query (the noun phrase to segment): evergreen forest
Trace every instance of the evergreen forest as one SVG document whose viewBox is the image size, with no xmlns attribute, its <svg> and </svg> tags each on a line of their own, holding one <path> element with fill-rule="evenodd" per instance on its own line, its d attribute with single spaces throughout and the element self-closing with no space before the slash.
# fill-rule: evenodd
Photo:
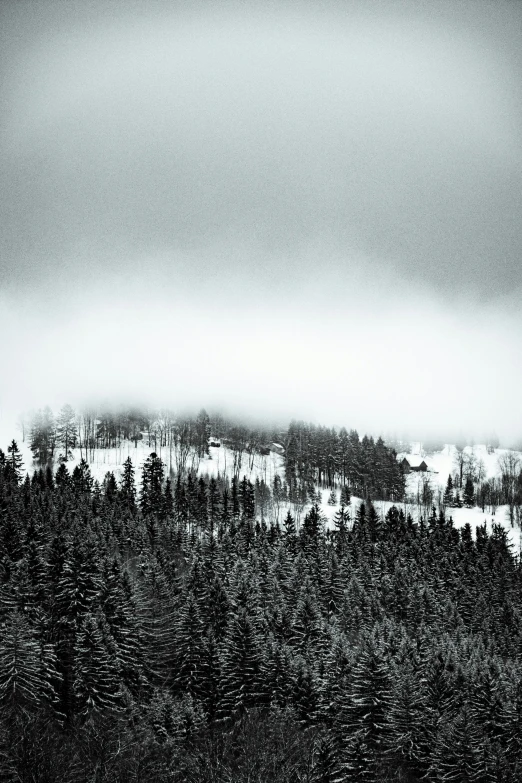
<svg viewBox="0 0 522 783">
<path fill-rule="evenodd" d="M 90 438 L 140 438 L 144 422 L 114 435 L 93 419 L 82 430 L 64 415 L 46 442 L 43 412 L 30 431 L 35 471 L 28 475 L 15 440 L 0 457 L 0 781 L 28 783 L 232 783 L 467 782 L 519 781 L 522 776 L 522 565 L 501 525 L 455 528 L 448 508 L 434 506 L 416 521 L 403 511 L 404 479 L 394 452 L 380 440 L 293 423 L 284 435 L 285 476 L 269 482 L 248 479 L 238 462 L 229 476 L 200 476 L 186 460 L 169 467 L 158 446 L 181 453 L 182 430 L 166 428 L 144 462 L 139 483 L 130 456 L 124 463 L 121 478 L 108 471 L 102 483 L 94 480 L 89 463 Z M 251 433 L 213 424 L 213 435 L 258 451 L 277 433 Z M 318 486 L 342 487 L 333 529 L 327 528 L 315 493 Z M 203 415 L 188 428 L 192 450 L 206 452 L 211 426 Z M 82 460 L 70 471 L 67 456 L 81 438 Z M 374 502 L 379 498 L 395 502 L 383 517 Z M 349 494 L 365 498 L 352 514 Z"/>
</svg>

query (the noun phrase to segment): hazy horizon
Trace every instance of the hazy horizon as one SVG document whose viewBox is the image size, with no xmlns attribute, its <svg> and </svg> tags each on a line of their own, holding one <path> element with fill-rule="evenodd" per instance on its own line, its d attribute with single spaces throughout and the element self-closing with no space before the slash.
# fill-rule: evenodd
<svg viewBox="0 0 522 783">
<path fill-rule="evenodd" d="M 0 326 L 3 336 L 0 413 L 7 417 L 31 408 L 96 401 L 138 401 L 164 407 L 219 408 L 269 421 L 298 419 L 365 432 L 430 437 L 461 433 L 476 441 L 493 432 L 508 444 L 521 440 L 522 232 L 522 6 L 508 2 L 383 2 L 348 3 L 242 4 L 99 2 L 4 2 L 0 9 L 1 120 L 0 271 Z"/>
</svg>

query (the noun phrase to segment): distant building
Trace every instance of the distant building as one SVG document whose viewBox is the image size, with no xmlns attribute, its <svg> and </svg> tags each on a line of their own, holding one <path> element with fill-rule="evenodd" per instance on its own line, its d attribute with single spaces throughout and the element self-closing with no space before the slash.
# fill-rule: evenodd
<svg viewBox="0 0 522 783">
<path fill-rule="evenodd" d="M 208 440 L 208 445 L 212 447 L 220 447 L 221 443 L 219 439 L 211 436 Z"/>
<path fill-rule="evenodd" d="M 284 447 L 280 444 L 275 442 L 270 444 L 270 450 L 278 454 L 283 456 L 285 452 L 285 451 Z"/>
<path fill-rule="evenodd" d="M 419 464 L 413 465 L 405 458 L 404 457 L 400 463 L 404 473 L 407 474 L 411 472 L 428 472 L 428 467 L 425 461 L 423 459 Z"/>
</svg>

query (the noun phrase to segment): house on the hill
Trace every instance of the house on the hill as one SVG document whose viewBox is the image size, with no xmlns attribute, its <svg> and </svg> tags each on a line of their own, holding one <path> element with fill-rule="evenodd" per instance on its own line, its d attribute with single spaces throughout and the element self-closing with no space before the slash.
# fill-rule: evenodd
<svg viewBox="0 0 522 783">
<path fill-rule="evenodd" d="M 270 450 L 282 456 L 284 456 L 285 450 L 283 446 L 280 444 L 274 442 L 270 444 Z"/>
<path fill-rule="evenodd" d="M 403 458 L 400 463 L 400 465 L 404 473 L 407 474 L 411 472 L 411 467 L 409 461 L 405 458 Z"/>
<path fill-rule="evenodd" d="M 420 464 L 414 464 L 416 465 L 410 463 L 407 458 L 403 458 L 400 464 L 405 474 L 409 474 L 411 472 L 428 472 L 428 467 L 424 460 L 421 461 Z"/>
</svg>

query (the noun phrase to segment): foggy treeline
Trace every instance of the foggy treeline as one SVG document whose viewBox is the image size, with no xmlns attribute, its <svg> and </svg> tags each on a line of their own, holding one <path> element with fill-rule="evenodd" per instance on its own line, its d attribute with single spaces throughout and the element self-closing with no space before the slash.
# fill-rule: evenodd
<svg viewBox="0 0 522 783">
<path fill-rule="evenodd" d="M 444 491 L 434 486 L 429 474 L 422 474 L 415 494 L 407 495 L 403 471 L 397 460 L 397 450 L 409 450 L 409 444 L 365 435 L 361 438 L 356 430 L 338 429 L 294 421 L 286 427 L 258 427 L 217 414 L 210 415 L 203 409 L 196 415 L 180 414 L 166 409 L 155 411 L 133 408 L 117 410 L 93 409 L 77 412 L 69 405 L 64 405 L 56 416 L 49 407 L 19 417 L 19 424 L 23 437 L 28 439 L 36 466 L 44 467 L 56 461 L 68 461 L 75 447 L 87 462 L 94 462 L 98 450 L 121 449 L 124 444 L 144 444 L 165 460 L 171 479 L 175 476 L 197 475 L 202 460 L 209 456 L 209 445 L 214 441 L 227 446 L 232 455 L 230 468 L 238 479 L 243 471 L 250 471 L 275 448 L 285 458 L 285 500 L 291 500 L 298 518 L 306 503 L 314 500 L 317 488 L 344 491 L 365 499 L 409 502 L 426 516 L 434 504 L 438 510 L 477 505 L 493 514 L 498 506 L 508 504 L 511 522 L 519 521 L 522 504 L 522 466 L 519 455 L 511 451 L 502 454 L 498 463 L 498 476 L 487 476 L 484 464 L 462 440 L 457 441 L 454 465 Z M 499 446 L 498 438 L 489 437 L 487 451 L 494 452 Z M 424 444 L 426 451 L 442 449 L 445 444 L 434 442 Z"/>
</svg>

